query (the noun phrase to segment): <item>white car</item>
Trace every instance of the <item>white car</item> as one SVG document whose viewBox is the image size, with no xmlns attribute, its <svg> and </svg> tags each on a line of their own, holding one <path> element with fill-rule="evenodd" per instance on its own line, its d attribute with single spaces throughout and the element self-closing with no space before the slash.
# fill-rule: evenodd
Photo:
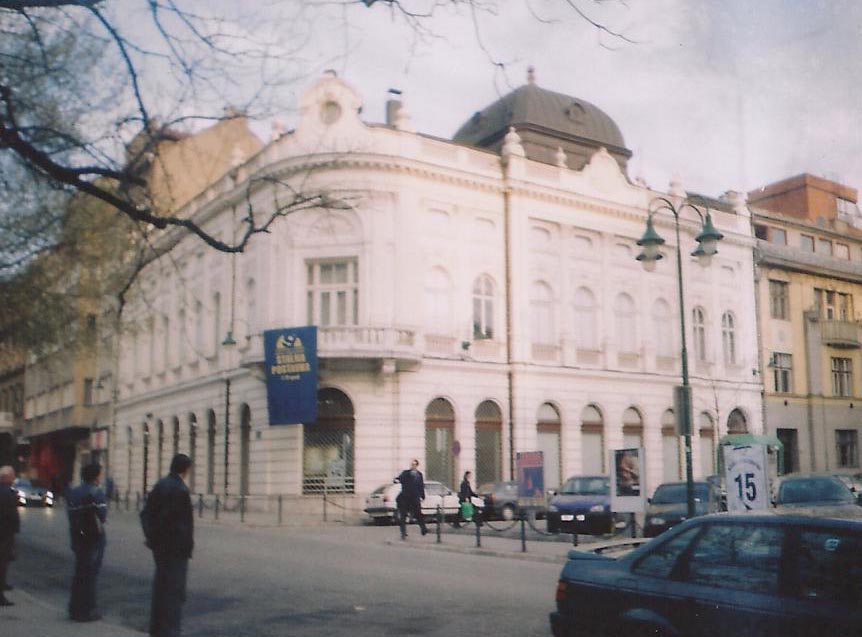
<svg viewBox="0 0 862 637">
<path fill-rule="evenodd" d="M 401 490 L 401 484 L 396 482 L 382 485 L 376 488 L 366 499 L 366 505 L 364 510 L 376 524 L 384 524 L 397 522 L 397 507 L 396 500 Z M 436 518 L 438 506 L 441 507 L 446 520 L 452 520 L 457 516 L 460 508 L 458 495 L 441 483 L 436 481 L 425 481 L 425 498 L 422 502 L 422 512 L 428 522 Z M 472 498 L 475 507 L 479 507 L 482 503 L 481 498 Z"/>
</svg>

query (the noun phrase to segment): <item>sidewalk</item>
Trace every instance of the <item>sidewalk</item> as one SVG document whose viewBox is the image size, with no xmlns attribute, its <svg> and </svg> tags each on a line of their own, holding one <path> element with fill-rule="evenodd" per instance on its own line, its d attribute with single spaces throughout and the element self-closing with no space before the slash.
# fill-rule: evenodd
<svg viewBox="0 0 862 637">
<path fill-rule="evenodd" d="M 140 637 L 145 634 L 120 625 L 109 618 L 94 622 L 78 623 L 67 619 L 66 610 L 40 600 L 17 587 L 5 595 L 16 605 L 9 607 L 0 607 L 0 635 L 5 637 Z"/>
</svg>

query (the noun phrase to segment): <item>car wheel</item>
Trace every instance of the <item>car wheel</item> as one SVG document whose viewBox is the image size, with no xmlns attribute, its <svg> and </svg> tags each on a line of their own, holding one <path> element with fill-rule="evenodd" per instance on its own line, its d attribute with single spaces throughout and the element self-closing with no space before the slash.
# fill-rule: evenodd
<svg viewBox="0 0 862 637">
<path fill-rule="evenodd" d="M 511 521 L 515 519 L 516 515 L 515 507 L 511 504 L 507 504 L 502 508 L 501 513 L 501 518 L 505 521 Z"/>
</svg>

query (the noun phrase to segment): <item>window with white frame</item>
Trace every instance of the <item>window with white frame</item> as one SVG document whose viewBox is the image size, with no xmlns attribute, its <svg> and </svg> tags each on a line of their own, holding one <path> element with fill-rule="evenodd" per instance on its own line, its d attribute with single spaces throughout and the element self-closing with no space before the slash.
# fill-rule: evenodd
<svg viewBox="0 0 862 637">
<path fill-rule="evenodd" d="M 831 360 L 832 385 L 833 395 L 843 397 L 851 396 L 853 388 L 852 367 L 852 361 L 850 358 L 838 357 L 832 357 Z"/>
<path fill-rule="evenodd" d="M 452 317 L 451 308 L 451 284 L 450 277 L 442 267 L 434 267 L 429 270 L 426 277 L 425 290 L 425 318 L 428 328 L 444 334 L 449 332 Z"/>
<path fill-rule="evenodd" d="M 495 284 L 489 275 L 483 274 L 474 281 L 472 293 L 472 315 L 473 339 L 494 339 L 494 328 Z"/>
<path fill-rule="evenodd" d="M 787 353 L 780 353 L 776 352 L 772 354 L 771 365 L 773 367 L 774 385 L 774 389 L 776 393 L 792 393 L 792 355 Z"/>
<path fill-rule="evenodd" d="M 788 292 L 789 286 L 787 282 L 775 280 L 769 280 L 770 308 L 772 318 L 786 320 L 788 317 Z"/>
<path fill-rule="evenodd" d="M 592 291 L 585 287 L 580 287 L 575 291 L 574 300 L 574 318 L 575 322 L 574 329 L 577 348 L 583 350 L 598 350 L 597 321 L 597 310 L 595 297 Z"/>
<path fill-rule="evenodd" d="M 852 295 L 823 289 L 815 288 L 815 299 L 817 306 L 819 318 L 827 320 L 838 320 L 845 321 L 852 320 L 853 314 L 853 308 Z"/>
<path fill-rule="evenodd" d="M 637 340 L 636 311 L 634 302 L 628 294 L 622 293 L 616 297 L 616 301 L 614 306 L 616 329 L 616 339 L 619 353 L 637 353 Z"/>
<path fill-rule="evenodd" d="M 723 359 L 726 366 L 736 364 L 736 345 L 735 322 L 734 317 L 730 311 L 723 313 L 722 320 L 722 341 Z"/>
<path fill-rule="evenodd" d="M 837 456 L 837 465 L 840 467 L 859 467 L 858 450 L 858 432 L 854 429 L 837 429 L 835 432 Z"/>
<path fill-rule="evenodd" d="M 704 309 L 700 307 L 695 307 L 692 312 L 693 328 L 693 336 L 696 361 L 707 361 L 706 317 Z"/>
<path fill-rule="evenodd" d="M 358 325 L 359 306 L 358 297 L 358 268 L 356 259 L 316 261 L 307 263 L 307 320 L 309 325 L 316 325 L 321 327 Z"/>
<path fill-rule="evenodd" d="M 544 344 L 553 344 L 557 342 L 554 317 L 553 294 L 549 285 L 542 281 L 536 281 L 533 285 L 531 294 L 532 342 Z"/>
<path fill-rule="evenodd" d="M 673 356 L 673 331 L 671 323 L 671 309 L 669 303 L 663 299 L 659 299 L 654 302 L 652 315 L 654 336 L 657 356 L 668 358 Z"/>
</svg>

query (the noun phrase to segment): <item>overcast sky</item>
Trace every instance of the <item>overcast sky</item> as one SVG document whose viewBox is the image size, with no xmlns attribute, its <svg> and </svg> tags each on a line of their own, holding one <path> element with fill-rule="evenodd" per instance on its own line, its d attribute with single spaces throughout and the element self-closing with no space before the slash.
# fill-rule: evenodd
<svg viewBox="0 0 862 637">
<path fill-rule="evenodd" d="M 862 186 L 862 136 L 859 113 L 862 102 L 862 3 L 855 0 L 642 0 L 579 2 L 590 14 L 631 39 L 630 43 L 601 34 L 566 8 L 564 0 L 502 0 L 499 16 L 478 15 L 483 49 L 478 43 L 469 14 L 445 9 L 425 24 L 436 36 L 417 43 L 414 32 L 382 5 L 322 9 L 347 20 L 316 20 L 308 67 L 333 67 L 362 94 L 366 120 L 382 122 L 387 89 L 400 88 L 416 129 L 448 139 L 470 115 L 526 81 L 526 67 L 535 66 L 538 85 L 589 101 L 609 114 L 616 122 L 634 155 L 629 165 L 630 177 L 643 177 L 651 186 L 663 190 L 675 175 L 687 189 L 715 196 L 727 190 L 749 190 L 804 171 L 832 178 L 854 187 Z M 506 77 L 494 69 L 488 57 L 508 63 Z M 295 113 L 285 117 L 295 124 Z"/>
</svg>

